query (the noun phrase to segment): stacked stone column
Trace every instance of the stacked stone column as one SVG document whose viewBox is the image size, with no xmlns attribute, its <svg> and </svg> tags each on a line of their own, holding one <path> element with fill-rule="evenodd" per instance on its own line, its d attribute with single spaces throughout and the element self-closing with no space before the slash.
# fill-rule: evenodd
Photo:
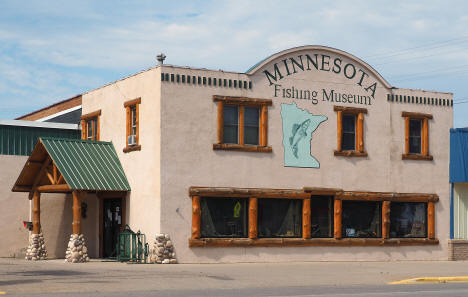
<svg viewBox="0 0 468 297">
<path fill-rule="evenodd" d="M 83 234 L 71 234 L 66 253 L 66 262 L 77 263 L 89 262 L 89 259 L 87 251 L 86 241 Z"/>
<path fill-rule="evenodd" d="M 151 257 L 151 262 L 158 264 L 173 264 L 177 263 L 176 256 L 173 244 L 170 238 L 169 234 L 158 234 L 155 238 L 155 243 L 154 241 Z"/>
<path fill-rule="evenodd" d="M 47 253 L 44 238 L 42 233 L 36 234 L 32 233 L 29 238 L 29 242 L 27 250 L 25 259 L 28 260 L 32 260 L 34 261 L 39 260 L 43 260 L 47 259 Z"/>
</svg>

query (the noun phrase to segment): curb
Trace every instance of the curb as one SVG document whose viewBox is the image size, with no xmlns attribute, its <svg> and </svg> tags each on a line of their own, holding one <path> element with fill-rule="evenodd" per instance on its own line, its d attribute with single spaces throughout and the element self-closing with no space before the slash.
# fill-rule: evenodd
<svg viewBox="0 0 468 297">
<path fill-rule="evenodd" d="M 407 279 L 386 283 L 391 285 L 408 284 L 429 283 L 438 283 L 459 282 L 468 282 L 468 276 L 454 276 L 452 277 L 422 277 Z"/>
</svg>

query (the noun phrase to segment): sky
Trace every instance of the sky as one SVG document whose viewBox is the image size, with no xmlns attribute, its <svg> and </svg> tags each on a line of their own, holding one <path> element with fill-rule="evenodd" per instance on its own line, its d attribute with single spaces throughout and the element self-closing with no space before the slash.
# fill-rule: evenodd
<svg viewBox="0 0 468 297">
<path fill-rule="evenodd" d="M 321 45 L 333 47 L 350 53 L 370 64 L 393 86 L 401 88 L 424 89 L 454 93 L 454 127 L 468 127 L 468 1 L 397 1 L 358 1 L 278 1 L 274 0 L 196 1 L 18 1 L 0 0 L 0 119 L 13 119 L 17 117 L 156 65 L 156 54 L 165 52 L 167 64 L 244 72 L 259 61 L 279 51 L 303 45 Z"/>
</svg>

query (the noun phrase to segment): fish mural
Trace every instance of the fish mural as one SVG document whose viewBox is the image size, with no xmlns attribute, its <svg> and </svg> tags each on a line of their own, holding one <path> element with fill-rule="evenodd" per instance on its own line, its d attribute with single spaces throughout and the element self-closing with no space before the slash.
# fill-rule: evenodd
<svg viewBox="0 0 468 297">
<path fill-rule="evenodd" d="M 312 140 L 313 134 L 318 128 L 321 123 L 325 122 L 328 118 L 322 115 L 313 115 L 310 111 L 298 107 L 294 101 L 292 104 L 281 103 L 281 112 L 283 137 L 284 159 L 284 166 L 289 167 L 316 168 L 320 168 L 320 163 L 312 154 L 312 147 L 314 143 Z"/>
<path fill-rule="evenodd" d="M 297 158 L 298 158 L 298 142 L 305 138 L 307 135 L 307 129 L 309 128 L 311 120 L 309 119 L 306 120 L 301 123 L 303 124 L 294 124 L 292 128 L 292 132 L 291 135 L 292 135 L 289 139 L 291 147 L 293 151 L 293 155 Z"/>
</svg>

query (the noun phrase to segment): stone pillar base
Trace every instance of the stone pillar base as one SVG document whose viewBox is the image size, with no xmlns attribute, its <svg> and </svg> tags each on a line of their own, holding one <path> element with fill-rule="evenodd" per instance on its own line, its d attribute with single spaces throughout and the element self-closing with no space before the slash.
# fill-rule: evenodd
<svg viewBox="0 0 468 297">
<path fill-rule="evenodd" d="M 67 262 L 75 263 L 79 263 L 88 262 L 89 260 L 85 239 L 83 234 L 72 234 L 70 237 L 70 241 L 69 241 L 66 253 L 65 260 Z"/>
<path fill-rule="evenodd" d="M 162 264 L 176 264 L 177 262 L 173 244 L 168 234 L 160 234 L 156 236 L 151 255 L 151 263 Z"/>
<path fill-rule="evenodd" d="M 42 233 L 38 234 L 31 234 L 29 240 L 28 248 L 27 248 L 25 260 L 32 260 L 34 261 L 39 260 L 43 260 L 47 259 L 47 253 L 44 239 Z"/>
</svg>

